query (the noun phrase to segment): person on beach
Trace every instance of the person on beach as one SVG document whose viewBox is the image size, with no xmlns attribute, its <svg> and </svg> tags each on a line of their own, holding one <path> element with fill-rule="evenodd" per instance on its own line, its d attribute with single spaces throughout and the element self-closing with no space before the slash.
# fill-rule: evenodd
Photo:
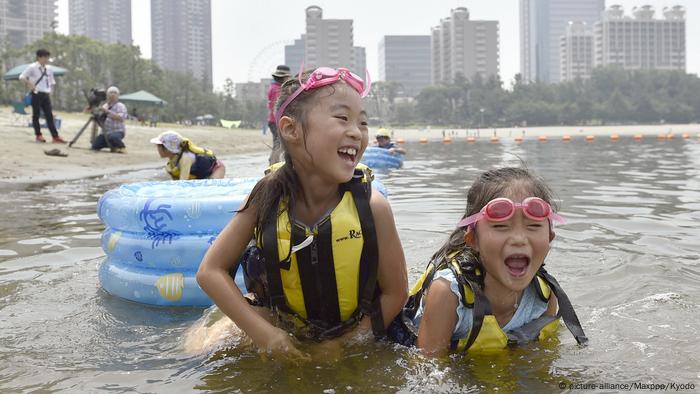
<svg viewBox="0 0 700 394">
<path fill-rule="evenodd" d="M 42 112 L 46 119 L 47 126 L 52 136 L 52 142 L 62 144 L 66 143 L 59 135 L 54 122 L 54 118 L 50 96 L 53 86 L 56 84 L 53 72 L 48 66 L 50 59 L 50 52 L 45 49 L 40 49 L 36 51 L 36 61 L 30 65 L 20 74 L 19 78 L 31 92 L 32 122 L 35 134 L 35 141 L 45 143 L 46 141 L 41 132 L 39 119 Z"/>
<path fill-rule="evenodd" d="M 399 146 L 391 141 L 391 137 L 389 131 L 385 128 L 380 128 L 377 132 L 375 145 L 380 148 L 387 149 L 389 152 L 399 154 L 404 154 L 406 153 L 405 149 Z"/>
<path fill-rule="evenodd" d="M 290 68 L 285 65 L 279 65 L 272 75 L 273 81 L 270 85 L 267 94 L 268 118 L 268 127 L 273 138 L 273 145 L 269 160 L 270 165 L 274 164 L 280 161 L 282 155 L 281 146 L 275 121 L 275 106 L 281 91 L 281 86 L 290 76 Z"/>
<path fill-rule="evenodd" d="M 104 148 L 109 148 L 112 153 L 126 153 L 126 148 L 123 140 L 126 132 L 125 121 L 128 117 L 127 107 L 123 103 L 119 102 L 119 89 L 115 86 L 111 86 L 106 90 L 107 100 L 99 109 L 100 114 L 104 119 L 102 126 L 102 131 L 95 139 L 90 149 L 98 151 Z"/>
<path fill-rule="evenodd" d="M 196 146 L 193 142 L 174 131 L 169 130 L 160 134 L 156 137 L 150 140 L 151 143 L 156 144 L 159 155 L 163 158 L 168 158 L 165 169 L 168 174 L 175 180 L 202 179 L 222 179 L 225 175 L 225 165 L 219 160 L 218 160 L 212 151 L 207 149 Z"/>
<path fill-rule="evenodd" d="M 521 168 L 500 168 L 483 172 L 474 182 L 468 192 L 466 210 L 461 220 L 446 242 L 433 256 L 424 273 L 413 289 L 402 316 L 394 321 L 388 333 L 394 341 L 407 345 L 416 344 L 424 355 L 441 356 L 450 351 L 467 352 L 502 348 L 515 344 L 520 344 L 550 335 L 557 329 L 561 316 L 579 344 L 585 344 L 587 339 L 568 298 L 557 282 L 542 266 L 555 236 L 553 222 L 563 223 L 564 219 L 554 211 L 551 192 L 542 179 Z"/>
<path fill-rule="evenodd" d="M 204 257 L 196 277 L 200 286 L 223 312 L 244 332 L 261 351 L 299 359 L 308 357 L 297 348 L 296 339 L 324 340 L 324 345 L 344 344 L 364 339 L 372 334 L 383 337 L 385 328 L 401 310 L 407 298 L 407 276 L 403 252 L 389 203 L 382 194 L 372 189 L 369 169 L 357 165 L 368 143 L 368 117 L 362 106 L 362 99 L 369 90 L 369 84 L 345 68 L 335 69 L 323 67 L 284 82 L 276 111 L 276 121 L 285 161 L 274 165 L 253 189 L 247 201 L 219 235 Z M 244 298 L 229 272 L 236 272 L 244 250 L 247 256 L 241 262 L 252 298 Z M 245 249 L 252 239 L 255 245 Z"/>
</svg>

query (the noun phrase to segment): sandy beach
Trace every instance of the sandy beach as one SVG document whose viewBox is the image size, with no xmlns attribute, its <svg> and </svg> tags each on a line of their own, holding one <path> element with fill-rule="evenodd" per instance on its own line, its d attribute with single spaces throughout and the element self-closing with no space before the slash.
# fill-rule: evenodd
<svg viewBox="0 0 700 394">
<path fill-rule="evenodd" d="M 153 144 L 148 141 L 165 130 L 172 129 L 191 139 L 198 145 L 212 149 L 226 163 L 225 157 L 241 153 L 267 152 L 271 143 L 271 134 L 263 136 L 260 130 L 240 129 L 227 129 L 220 127 L 197 126 L 187 127 L 174 124 L 160 123 L 157 128 L 142 126 L 135 121 L 127 121 L 127 133 L 124 141 L 127 147 L 125 154 L 111 153 L 106 149 L 100 152 L 90 151 L 90 131 L 86 130 L 71 148 L 66 145 L 51 143 L 50 132 L 42 127 L 42 132 L 48 143 L 35 143 L 33 129 L 26 124 L 32 119 L 26 116 L 20 122 L 13 119 L 11 107 L 0 107 L 0 127 L 5 147 L 4 152 L 0 157 L 0 183 L 31 183 L 82 178 L 92 176 L 97 176 L 130 169 L 158 168 L 164 165 L 166 160 L 160 158 Z M 55 112 L 63 121 L 59 133 L 62 138 L 70 142 L 89 118 L 88 114 Z M 69 155 L 67 157 L 49 156 L 43 152 L 56 148 Z"/>
<path fill-rule="evenodd" d="M 199 145 L 212 149 L 226 164 L 226 158 L 241 153 L 267 152 L 271 143 L 271 134 L 262 135 L 260 130 L 242 129 L 225 129 L 220 127 L 200 126 L 185 127 L 181 125 L 162 123 L 156 128 L 142 126 L 134 121 L 128 121 L 125 142 L 128 152 L 124 154 L 110 153 L 106 150 L 94 152 L 89 149 L 90 133 L 88 129 L 70 149 L 65 145 L 34 142 L 33 128 L 26 126 L 31 117 L 25 116 L 22 120 L 14 119 L 11 107 L 0 107 L 0 123 L 5 151 L 0 157 L 0 183 L 31 183 L 81 178 L 102 175 L 132 169 L 157 168 L 164 165 L 165 160 L 158 157 L 156 150 L 149 140 L 160 132 L 170 129 L 176 130 Z M 417 141 L 424 138 L 430 141 L 441 142 L 444 136 L 450 136 L 454 142 L 472 135 L 479 140 L 488 141 L 494 134 L 502 140 L 513 139 L 517 136 L 527 139 L 536 139 L 541 136 L 553 138 L 569 135 L 572 139 L 583 138 L 590 135 L 601 138 L 616 134 L 623 138 L 639 134 L 647 138 L 656 138 L 660 134 L 671 134 L 679 139 L 685 133 L 690 138 L 700 138 L 700 124 L 682 125 L 638 125 L 586 127 L 572 126 L 511 128 L 460 129 L 436 127 L 416 129 L 392 128 L 394 139 Z M 62 120 L 60 134 L 67 142 L 73 138 L 88 119 L 88 114 L 55 112 Z M 46 156 L 43 151 L 56 148 L 67 153 L 68 157 Z M 370 127 L 370 139 L 376 132 L 377 127 Z M 50 133 L 45 129 L 41 130 L 50 142 Z"/>
</svg>

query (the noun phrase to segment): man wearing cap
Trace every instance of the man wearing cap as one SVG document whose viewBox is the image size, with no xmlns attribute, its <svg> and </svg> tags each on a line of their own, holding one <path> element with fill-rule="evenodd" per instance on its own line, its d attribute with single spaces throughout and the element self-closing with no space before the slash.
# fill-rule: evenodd
<svg viewBox="0 0 700 394">
<path fill-rule="evenodd" d="M 389 150 L 389 152 L 394 153 L 404 154 L 407 152 L 403 148 L 395 144 L 391 139 L 389 131 L 385 128 L 380 128 L 376 134 L 376 145 L 377 147 Z"/>
<path fill-rule="evenodd" d="M 275 122 L 275 104 L 281 93 L 281 86 L 290 76 L 290 68 L 285 65 L 278 65 L 272 76 L 274 80 L 269 87 L 267 98 L 268 98 L 268 126 L 273 137 L 273 144 L 272 151 L 269 158 L 269 164 L 279 163 L 282 150 L 277 131 L 277 126 Z"/>
<path fill-rule="evenodd" d="M 125 135 L 125 121 L 128 115 L 127 109 L 125 105 L 119 101 L 119 88 L 112 86 L 107 89 L 107 102 L 100 107 L 101 117 L 105 117 L 102 126 L 102 133 L 96 137 L 92 145 L 93 150 L 98 151 L 104 148 L 110 148 L 110 152 L 121 153 L 125 153 L 125 146 L 123 142 Z"/>
</svg>

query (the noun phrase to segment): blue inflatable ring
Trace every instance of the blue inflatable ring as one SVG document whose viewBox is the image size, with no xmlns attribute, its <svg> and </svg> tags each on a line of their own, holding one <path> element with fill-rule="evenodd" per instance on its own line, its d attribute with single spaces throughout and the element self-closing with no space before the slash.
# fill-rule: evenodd
<svg viewBox="0 0 700 394">
<path fill-rule="evenodd" d="M 257 178 L 232 179 L 175 181 L 126 184 L 105 193 L 99 200 L 97 212 L 101 221 L 114 230 L 146 233 L 154 237 L 167 237 L 184 234 L 217 234 L 229 221 L 258 180 Z"/>
<path fill-rule="evenodd" d="M 140 303 L 163 306 L 185 306 L 206 307 L 212 305 L 212 301 L 201 289 L 195 279 L 196 271 L 167 271 L 136 267 L 108 257 L 101 265 L 99 271 L 99 279 L 103 289 L 112 295 Z M 241 267 L 235 275 L 235 282 L 243 294 L 247 293 Z"/>
<path fill-rule="evenodd" d="M 398 153 L 392 153 L 387 149 L 371 146 L 366 148 L 362 158 L 361 162 L 371 168 L 400 168 L 403 164 L 403 155 Z"/>
<path fill-rule="evenodd" d="M 107 257 L 100 267 L 99 278 L 101 285 L 108 293 L 132 301 L 155 305 L 172 306 L 210 306 L 212 302 L 196 283 L 195 275 L 206 252 L 218 234 L 231 219 L 258 180 L 254 178 L 239 179 L 203 180 L 135 183 L 123 185 L 104 194 L 97 204 L 98 216 L 106 226 L 101 242 Z M 247 292 L 240 268 L 235 279 L 242 292 Z M 375 189 L 386 196 L 386 187 L 376 179 L 372 184 Z"/>
</svg>

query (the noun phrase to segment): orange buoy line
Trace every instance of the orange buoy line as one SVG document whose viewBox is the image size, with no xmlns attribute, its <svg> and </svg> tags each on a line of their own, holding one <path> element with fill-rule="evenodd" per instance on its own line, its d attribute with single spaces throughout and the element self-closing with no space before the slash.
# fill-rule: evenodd
<svg viewBox="0 0 700 394">
<path fill-rule="evenodd" d="M 657 139 L 660 140 L 664 140 L 666 139 L 666 135 L 661 133 L 657 135 Z"/>
<path fill-rule="evenodd" d="M 516 136 L 514 139 L 514 140 L 516 143 L 520 143 L 523 142 L 523 137 L 521 136 Z"/>
<path fill-rule="evenodd" d="M 561 140 L 566 142 L 571 141 L 571 136 L 569 135 L 563 135 Z"/>
<path fill-rule="evenodd" d="M 419 141 L 422 144 L 426 144 L 428 143 L 428 139 L 425 137 L 421 137 Z"/>
<path fill-rule="evenodd" d="M 499 138 L 497 136 L 493 136 L 490 138 L 490 142 L 496 144 L 494 143 L 499 143 Z"/>
<path fill-rule="evenodd" d="M 400 144 L 404 144 L 405 143 L 405 139 L 401 138 L 397 138 L 396 142 Z"/>
<path fill-rule="evenodd" d="M 643 135 L 641 134 L 635 134 L 633 137 L 634 140 L 637 141 L 641 141 L 643 139 Z"/>
<path fill-rule="evenodd" d="M 473 136 L 468 136 L 467 138 L 467 142 L 470 143 L 474 143 L 476 142 L 476 138 Z"/>
<path fill-rule="evenodd" d="M 612 141 L 616 141 L 620 138 L 618 134 L 612 134 L 610 137 L 610 138 Z"/>
<path fill-rule="evenodd" d="M 587 135 L 585 138 L 586 141 L 591 142 L 595 140 L 595 136 L 591 135 Z"/>
<path fill-rule="evenodd" d="M 547 140 L 547 136 L 545 135 L 541 135 L 538 137 L 538 141 L 542 142 L 546 142 Z"/>
<path fill-rule="evenodd" d="M 443 138 L 443 142 L 444 144 L 448 144 L 452 143 L 452 141 L 451 137 L 447 136 Z"/>
</svg>

